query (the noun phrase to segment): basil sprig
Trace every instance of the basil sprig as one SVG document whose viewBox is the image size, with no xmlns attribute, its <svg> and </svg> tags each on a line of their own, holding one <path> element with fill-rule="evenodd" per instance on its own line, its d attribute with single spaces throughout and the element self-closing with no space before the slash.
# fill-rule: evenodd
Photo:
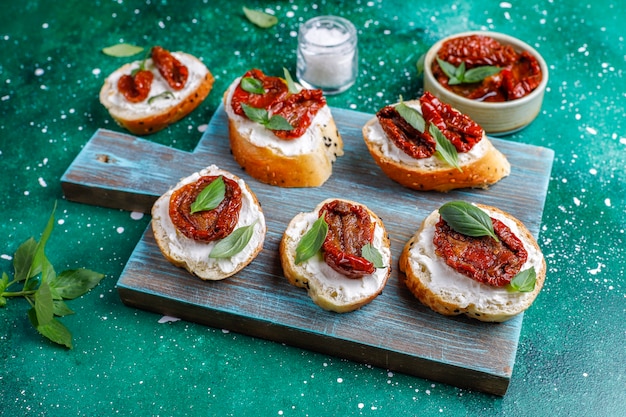
<svg viewBox="0 0 626 417">
<path fill-rule="evenodd" d="M 294 94 L 298 93 L 300 91 L 293 80 L 289 72 L 286 68 L 283 68 L 284 73 L 284 77 L 288 88 L 289 93 Z"/>
<path fill-rule="evenodd" d="M 437 126 L 431 123 L 428 130 L 431 136 L 435 139 L 436 145 L 435 152 L 435 156 L 444 162 L 460 171 L 462 171 L 458 162 L 458 153 L 455 146 L 449 141 Z M 404 103 L 401 96 L 400 99 L 400 103 L 395 106 L 396 111 L 413 127 L 417 130 L 423 133 L 426 128 L 426 124 L 425 120 L 420 112 Z"/>
<path fill-rule="evenodd" d="M 225 196 L 225 184 L 222 176 L 219 176 L 202 190 L 191 205 L 191 214 L 201 211 L 206 211 L 214 209 L 221 203 Z"/>
<path fill-rule="evenodd" d="M 32 325 L 40 334 L 53 342 L 71 349 L 73 345 L 71 331 L 56 318 L 74 314 L 64 301 L 76 298 L 86 293 L 98 284 L 105 275 L 86 269 L 65 270 L 57 275 L 52 265 L 45 254 L 45 246 L 53 230 L 56 203 L 38 243 L 32 236 L 17 248 L 13 258 L 14 275 L 12 280 L 5 271 L 0 279 L 0 307 L 5 307 L 9 298 L 18 297 L 23 297 L 27 300 L 31 307 L 27 314 Z"/>
<path fill-rule="evenodd" d="M 523 270 L 518 273 L 511 281 L 507 286 L 507 290 L 514 292 L 530 292 L 535 289 L 536 279 L 536 272 L 534 267 L 530 267 L 529 269 Z"/>
<path fill-rule="evenodd" d="M 243 11 L 247 19 L 254 24 L 262 28 L 268 28 L 273 26 L 277 24 L 278 20 L 276 16 L 260 11 L 247 8 L 248 7 L 242 7 Z"/>
<path fill-rule="evenodd" d="M 374 247 L 370 242 L 362 247 L 362 257 L 364 258 L 373 264 L 375 268 L 385 268 L 383 261 L 382 255 L 378 249 Z"/>
<path fill-rule="evenodd" d="M 451 85 L 456 85 L 466 83 L 475 83 L 480 81 L 501 71 L 501 68 L 494 66 L 481 66 L 466 70 L 465 62 L 463 62 L 457 67 L 452 64 L 437 57 L 436 59 L 443 72 L 449 77 L 448 84 Z"/>
<path fill-rule="evenodd" d="M 266 91 L 263 85 L 263 82 L 255 78 L 251 77 L 242 77 L 240 84 L 241 88 L 245 91 L 254 94 L 265 94 Z"/>
<path fill-rule="evenodd" d="M 279 115 L 274 115 L 270 116 L 268 111 L 262 108 L 256 108 L 243 103 L 241 105 L 244 112 L 251 121 L 258 123 L 270 130 L 282 130 L 287 131 L 295 129 L 285 118 Z"/>
<path fill-rule="evenodd" d="M 230 258 L 243 250 L 248 244 L 254 233 L 255 222 L 250 225 L 241 227 L 236 229 L 229 235 L 223 239 L 217 242 L 209 254 L 209 258 Z"/>
<path fill-rule="evenodd" d="M 439 213 L 449 226 L 458 233 L 473 237 L 489 236 L 498 241 L 499 241 L 493 227 L 493 222 L 488 214 L 476 206 L 464 201 L 454 201 L 443 204 L 439 209 Z"/>
<path fill-rule="evenodd" d="M 327 223 L 324 218 L 324 213 L 313 223 L 311 227 L 302 237 L 296 248 L 295 264 L 299 264 L 313 257 L 321 248 L 326 238 L 329 228 Z"/>
</svg>

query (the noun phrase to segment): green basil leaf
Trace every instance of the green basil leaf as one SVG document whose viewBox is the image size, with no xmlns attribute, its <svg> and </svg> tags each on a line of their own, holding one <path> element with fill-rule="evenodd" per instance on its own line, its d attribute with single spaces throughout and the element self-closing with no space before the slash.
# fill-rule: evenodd
<svg viewBox="0 0 626 417">
<path fill-rule="evenodd" d="M 250 9 L 244 6 L 242 9 L 247 19 L 252 23 L 262 28 L 268 28 L 276 25 L 278 21 L 277 17 L 264 12 Z"/>
<path fill-rule="evenodd" d="M 362 247 L 362 257 L 374 264 L 375 268 L 385 268 L 383 261 L 382 255 L 379 250 L 369 243 Z"/>
<path fill-rule="evenodd" d="M 454 65 L 443 60 L 436 56 L 436 60 L 445 75 L 447 75 L 449 79 L 456 78 L 457 67 L 454 66 Z"/>
<path fill-rule="evenodd" d="M 493 228 L 493 223 L 489 215 L 484 211 L 476 206 L 464 201 L 454 201 L 443 204 L 438 210 L 441 216 L 452 229 L 459 233 L 474 237 L 489 236 L 497 240 L 498 239 Z"/>
<path fill-rule="evenodd" d="M 299 90 L 292 78 L 289 72 L 286 68 L 283 68 L 284 73 L 284 77 L 288 87 L 288 90 L 291 94 L 295 94 L 299 92 Z"/>
<path fill-rule="evenodd" d="M 247 117 L 252 121 L 263 125 L 264 127 L 269 121 L 269 115 L 266 109 L 260 108 L 256 108 L 249 105 L 243 102 L 241 105 L 244 112 Z"/>
<path fill-rule="evenodd" d="M 34 306 L 36 314 L 38 325 L 45 325 L 49 323 L 53 318 L 53 301 L 49 286 L 47 282 L 42 282 L 41 284 L 35 293 L 35 304 Z"/>
<path fill-rule="evenodd" d="M 55 277 L 55 279 L 50 281 L 49 284 L 53 292 L 65 299 L 73 299 L 84 294 L 97 285 L 104 277 L 104 275 L 87 269 L 77 269 L 75 270 L 67 270 L 62 272 Z"/>
<path fill-rule="evenodd" d="M 476 67 L 466 71 L 463 77 L 463 83 L 474 83 L 479 82 L 488 77 L 496 74 L 500 72 L 501 68 L 494 66 L 479 66 L 481 67 Z"/>
<path fill-rule="evenodd" d="M 66 303 L 60 300 L 54 300 L 53 303 L 53 312 L 55 316 L 64 317 L 62 316 L 70 315 L 74 314 L 74 311 L 69 308 Z"/>
<path fill-rule="evenodd" d="M 261 95 L 267 93 L 263 85 L 263 82 L 255 78 L 251 77 L 243 77 L 241 80 L 240 85 L 243 90 L 250 93 L 257 94 Z"/>
<path fill-rule="evenodd" d="M 9 282 L 9 278 L 7 273 L 5 272 L 2 273 L 2 277 L 0 280 L 0 295 L 7 289 Z"/>
<path fill-rule="evenodd" d="M 54 217 L 56 209 L 56 200 L 54 206 L 54 207 L 42 234 L 37 246 L 32 263 L 31 267 L 31 271 L 37 270 L 43 267 L 44 263 L 47 262 L 44 251 L 45 251 L 45 246 L 52 232 L 54 225 Z M 30 276 L 33 276 L 33 273 L 31 272 Z"/>
<path fill-rule="evenodd" d="M 418 59 L 416 63 L 417 75 L 420 76 L 423 74 L 425 65 L 425 60 L 426 54 L 422 54 Z"/>
<path fill-rule="evenodd" d="M 299 264 L 313 257 L 321 248 L 327 236 L 329 227 L 322 214 L 316 221 L 315 221 L 311 227 L 302 237 L 296 248 L 296 254 L 295 263 Z"/>
<path fill-rule="evenodd" d="M 408 106 L 402 101 L 394 107 L 398 112 L 402 118 L 403 118 L 413 127 L 419 131 L 423 133 L 425 130 L 425 121 L 421 113 L 415 109 Z"/>
<path fill-rule="evenodd" d="M 225 184 L 222 176 L 219 176 L 202 190 L 191 205 L 191 214 L 201 211 L 206 211 L 214 209 L 222 202 L 225 196 Z"/>
<path fill-rule="evenodd" d="M 1 296 L 0 297 L 0 307 L 5 307 L 7 302 L 7 299 L 5 297 Z"/>
<path fill-rule="evenodd" d="M 46 324 L 39 324 L 37 321 L 37 316 L 34 308 L 31 308 L 28 312 L 28 316 L 32 324 L 40 334 L 44 336 L 55 343 L 66 346 L 67 348 L 72 349 L 72 336 L 70 331 L 59 321 L 53 318 Z"/>
<path fill-rule="evenodd" d="M 36 275 L 41 272 L 40 265 L 38 269 L 31 269 L 37 248 L 37 243 L 35 239 L 31 237 L 19 246 L 14 255 L 13 263 L 14 271 L 14 281 L 19 282 L 23 281 L 26 279 Z"/>
<path fill-rule="evenodd" d="M 536 279 L 536 272 L 533 266 L 531 268 L 521 271 L 512 279 L 508 286 L 509 291 L 526 292 L 530 292 L 535 289 Z"/>
<path fill-rule="evenodd" d="M 464 80 L 464 78 L 466 70 L 465 62 L 461 62 L 461 63 L 456 69 L 455 73 L 455 77 L 460 80 Z"/>
<path fill-rule="evenodd" d="M 248 244 L 254 232 L 254 228 L 256 224 L 256 221 L 250 225 L 241 227 L 235 230 L 225 238 L 221 240 L 214 246 L 209 255 L 209 258 L 229 258 L 243 250 Z"/>
<path fill-rule="evenodd" d="M 134 55 L 144 50 L 144 48 L 125 43 L 118 44 L 103 48 L 102 51 L 104 54 L 115 57 L 126 57 Z"/>
<path fill-rule="evenodd" d="M 163 91 L 163 92 L 157 95 L 153 96 L 148 99 L 148 104 L 152 104 L 155 101 L 159 99 L 173 99 L 175 98 L 174 94 L 170 91 Z"/>
<path fill-rule="evenodd" d="M 279 115 L 273 115 L 268 121 L 265 125 L 266 128 L 272 130 L 276 130 L 289 131 L 295 129 L 283 116 Z"/>
<path fill-rule="evenodd" d="M 458 155 L 457 151 L 455 147 L 445 136 L 440 130 L 437 126 L 431 123 L 429 127 L 429 132 L 436 142 L 435 154 L 438 158 L 446 163 L 462 172 L 462 170 L 458 162 Z"/>
</svg>

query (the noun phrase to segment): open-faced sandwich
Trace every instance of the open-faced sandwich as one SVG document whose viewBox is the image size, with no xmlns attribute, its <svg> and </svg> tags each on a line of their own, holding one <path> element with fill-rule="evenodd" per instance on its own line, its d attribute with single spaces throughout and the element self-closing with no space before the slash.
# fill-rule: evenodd
<svg viewBox="0 0 626 417">
<path fill-rule="evenodd" d="M 482 321 L 501 322 L 512 318 L 527 309 L 533 302 L 543 286 L 546 274 L 546 263 L 538 244 L 524 225 L 510 214 L 491 206 L 467 203 L 463 201 L 454 201 L 445 204 L 430 214 L 422 223 L 420 228 L 406 244 L 399 259 L 399 270 L 404 273 L 407 287 L 423 304 L 444 315 L 456 315 L 463 314 Z"/>
<path fill-rule="evenodd" d="M 264 215 L 255 195 L 243 180 L 227 171 L 212 165 L 183 179 L 173 188 L 160 197 L 155 203 L 152 209 L 152 227 L 157 245 L 167 260 L 204 280 L 221 280 L 234 274 L 249 264 L 262 249 L 266 232 L 266 225 Z"/>
<path fill-rule="evenodd" d="M 196 108 L 206 97 L 212 89 L 214 78 L 205 65 L 196 57 L 184 52 L 171 52 L 155 45 L 150 52 L 150 58 L 135 61 L 122 66 L 107 77 L 100 91 L 100 101 L 119 125 L 138 135 L 144 135 L 156 132 L 183 118 Z"/>
<path fill-rule="evenodd" d="M 223 95 L 224 107 L 228 116 L 230 145 L 235 160 L 252 177 L 264 183 L 284 187 L 316 187 L 321 185 L 332 175 L 332 165 L 338 156 L 343 155 L 343 143 L 322 91 L 302 89 L 293 82 L 285 70 L 286 78 L 268 76 L 257 69 L 252 69 L 234 81 Z"/>
<path fill-rule="evenodd" d="M 362 130 L 364 139 L 370 153 L 385 174 L 393 180 L 411 189 L 443 191 L 466 187 L 485 188 L 510 174 L 510 164 L 504 155 L 493 146 L 481 127 L 468 117 L 426 92 L 420 99 L 386 106 L 377 112 L 376 116 L 367 122 Z"/>
<path fill-rule="evenodd" d="M 281 262 L 284 274 L 290 283 L 298 287 L 306 288 L 311 299 L 318 305 L 327 310 L 342 313 L 355 310 L 370 302 L 381 293 L 391 273 L 391 255 L 389 239 L 381 219 L 364 205 L 344 199 L 328 199 L 323 201 L 311 212 L 297 214 L 289 224 L 282 237 L 279 248 Z"/>
</svg>

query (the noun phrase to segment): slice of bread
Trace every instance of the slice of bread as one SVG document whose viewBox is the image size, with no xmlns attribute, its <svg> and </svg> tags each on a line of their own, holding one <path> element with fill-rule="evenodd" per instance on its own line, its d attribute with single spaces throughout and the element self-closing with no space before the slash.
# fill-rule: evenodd
<svg viewBox="0 0 626 417">
<path fill-rule="evenodd" d="M 538 244 L 524 225 L 510 214 L 491 206 L 475 204 L 490 216 L 501 221 L 507 225 L 517 238 L 521 240 L 529 256 L 520 270 L 534 267 L 536 274 L 536 281 L 534 290 L 530 292 L 513 292 L 504 287 L 496 287 L 476 281 L 448 266 L 442 258 L 436 255 L 433 241 L 435 226 L 440 217 L 438 210 L 433 211 L 422 223 L 419 229 L 406 244 L 399 259 L 399 270 L 404 273 L 406 286 L 420 302 L 441 314 L 450 316 L 463 314 L 482 321 L 491 322 L 502 322 L 510 319 L 527 309 L 534 301 L 544 284 L 546 273 L 546 263 Z"/>
<path fill-rule="evenodd" d="M 279 246 L 280 258 L 284 275 L 290 283 L 298 287 L 305 288 L 314 303 L 326 310 L 342 313 L 353 311 L 371 302 L 381 293 L 391 273 L 391 257 L 390 242 L 382 221 L 376 214 L 361 204 L 352 201 L 341 199 L 328 199 L 321 202 L 313 211 L 296 215 L 289 224 L 284 233 Z M 319 217 L 319 210 L 327 203 L 335 200 L 341 200 L 354 205 L 359 205 L 365 208 L 375 226 L 374 236 L 372 246 L 378 250 L 382 256 L 384 268 L 377 268 L 374 273 L 366 275 L 360 278 L 349 278 L 337 272 L 326 263 L 320 254 L 298 264 L 295 263 L 296 255 L 296 249 L 302 237 Z"/>
<path fill-rule="evenodd" d="M 263 247 L 266 231 L 266 225 L 264 215 L 256 196 L 242 179 L 227 171 L 220 169 L 216 165 L 212 165 L 181 180 L 175 187 L 164 194 L 154 203 L 152 210 L 152 228 L 157 245 L 167 260 L 173 264 L 186 270 L 204 280 L 220 280 L 233 275 L 253 261 Z M 185 185 L 196 181 L 203 176 L 215 176 L 221 175 L 237 182 L 242 192 L 242 203 L 237 224 L 234 229 L 254 224 L 254 232 L 246 247 L 241 251 L 229 258 L 210 258 L 209 254 L 218 241 L 204 242 L 194 240 L 183 235 L 172 222 L 169 214 L 170 198 L 173 191 Z"/>
<path fill-rule="evenodd" d="M 315 116 L 310 126 L 302 136 L 291 140 L 285 140 L 278 137 L 270 130 L 261 125 L 235 113 L 232 108 L 231 102 L 233 94 L 242 77 L 236 79 L 226 91 L 223 98 L 225 110 L 228 116 L 230 145 L 234 159 L 250 176 L 266 184 L 283 187 L 319 187 L 332 175 L 332 165 L 337 157 L 343 155 L 343 143 L 328 105 L 324 105 Z"/>
<path fill-rule="evenodd" d="M 142 62 L 141 60 L 126 64 L 115 71 L 107 77 L 100 91 L 99 99 L 114 120 L 122 127 L 137 135 L 145 135 L 157 132 L 185 117 L 198 106 L 207 96 L 211 90 L 215 79 L 203 62 L 194 56 L 183 52 L 172 52 L 172 55 L 188 68 L 189 76 L 183 89 L 177 91 L 170 88 L 153 63 L 151 58 L 145 61 L 145 68 L 153 73 L 154 77 L 148 98 L 138 103 L 129 102 L 118 89 L 118 81 L 124 74 L 130 74 L 134 70 L 139 68 Z"/>
<path fill-rule="evenodd" d="M 417 190 L 426 191 L 431 190 L 445 192 L 459 188 L 486 188 L 510 174 L 510 164 L 504 155 L 496 149 L 486 135 L 468 152 L 458 152 L 458 159 L 461 170 L 448 164 L 433 155 L 427 158 L 419 159 L 413 158 L 401 150 L 387 137 L 376 117 L 372 117 L 362 128 L 363 137 L 369 151 L 376 163 L 388 177 L 406 187 Z M 421 112 L 420 102 L 416 100 L 403 102 L 408 106 Z"/>
</svg>

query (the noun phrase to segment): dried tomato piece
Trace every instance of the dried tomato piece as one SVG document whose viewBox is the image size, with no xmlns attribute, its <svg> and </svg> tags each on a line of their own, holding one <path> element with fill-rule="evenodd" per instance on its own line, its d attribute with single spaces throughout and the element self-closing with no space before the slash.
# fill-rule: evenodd
<svg viewBox="0 0 626 417">
<path fill-rule="evenodd" d="M 458 67 L 461 63 L 465 63 L 466 69 L 470 69 L 475 67 L 492 65 L 493 66 L 505 67 L 514 63 L 517 59 L 517 54 L 511 46 L 502 44 L 493 38 L 488 36 L 480 35 L 471 35 L 451 39 L 443 43 L 438 53 L 439 58 L 452 64 Z"/>
<path fill-rule="evenodd" d="M 428 158 L 434 154 L 436 149 L 436 142 L 428 132 L 427 128 L 425 132 L 421 132 L 409 124 L 398 112 L 393 106 L 386 106 L 377 112 L 376 116 L 383 130 L 388 138 L 400 149 L 408 155 L 416 159 Z"/>
<path fill-rule="evenodd" d="M 526 260 L 528 255 L 522 243 L 505 224 L 498 220 L 492 218 L 494 230 L 498 237 L 498 241 L 488 236 L 472 237 L 454 231 L 441 217 L 435 228 L 434 242 L 436 254 L 444 259 L 446 263 L 457 271 L 479 282 L 498 287 L 506 286 L 521 269 Z"/>
<path fill-rule="evenodd" d="M 468 152 L 482 139 L 484 131 L 480 126 L 469 117 L 453 108 L 449 105 L 440 101 L 430 93 L 426 92 L 420 99 L 422 113 L 425 120 L 437 126 L 447 139 L 454 145 L 458 152 Z"/>
<path fill-rule="evenodd" d="M 189 72 L 188 68 L 177 59 L 168 51 L 159 46 L 154 46 L 151 51 L 151 57 L 160 74 L 167 82 L 169 86 L 175 90 L 180 90 L 184 88 L 188 78 Z"/>
<path fill-rule="evenodd" d="M 374 264 L 361 256 L 363 246 L 372 242 L 375 224 L 371 221 L 369 213 L 363 206 L 355 205 L 339 200 L 333 200 L 322 207 L 319 212 L 324 218 L 329 227 L 328 233 L 322 246 L 322 250 L 325 262 L 337 272 L 349 278 L 355 279 L 374 272 L 375 268 Z"/>
<path fill-rule="evenodd" d="M 184 185 L 173 192 L 170 198 L 169 209 L 169 214 L 173 224 L 184 236 L 197 241 L 208 242 L 221 239 L 232 233 L 238 221 L 242 202 L 242 192 L 237 182 L 222 176 L 225 184 L 225 197 L 217 207 L 211 210 L 202 211 L 191 214 L 191 205 L 203 189 L 220 176 L 202 176 L 195 182 Z"/>
<path fill-rule="evenodd" d="M 293 126 L 293 130 L 276 130 L 272 132 L 278 137 L 287 140 L 297 138 L 303 135 L 310 126 L 313 119 L 319 110 L 326 105 L 326 101 L 321 90 L 303 90 L 298 93 L 290 95 L 286 99 L 275 102 L 271 107 L 270 112 L 274 115 L 279 115 L 283 117 Z"/>
<path fill-rule="evenodd" d="M 520 98 L 525 96 L 538 87 L 542 79 L 542 75 L 540 66 L 536 58 L 525 50 L 520 56 L 518 60 L 508 73 L 503 82 L 503 88 L 508 100 Z"/>
<path fill-rule="evenodd" d="M 231 105 L 234 112 L 239 115 L 245 117 L 245 114 L 241 106 L 241 102 L 256 108 L 262 108 L 268 110 L 277 102 L 285 99 L 289 93 L 287 85 L 284 80 L 278 77 L 267 76 L 261 71 L 257 69 L 253 69 L 246 72 L 242 78 L 249 77 L 261 81 L 265 90 L 265 94 L 257 94 L 248 92 L 242 89 L 240 84 L 236 87 L 231 100 Z"/>
<path fill-rule="evenodd" d="M 119 79 L 117 85 L 118 90 L 122 93 L 127 100 L 133 103 L 137 103 L 146 99 L 150 92 L 153 76 L 152 72 L 145 70 L 140 70 L 135 73 L 122 75 Z"/>
</svg>

